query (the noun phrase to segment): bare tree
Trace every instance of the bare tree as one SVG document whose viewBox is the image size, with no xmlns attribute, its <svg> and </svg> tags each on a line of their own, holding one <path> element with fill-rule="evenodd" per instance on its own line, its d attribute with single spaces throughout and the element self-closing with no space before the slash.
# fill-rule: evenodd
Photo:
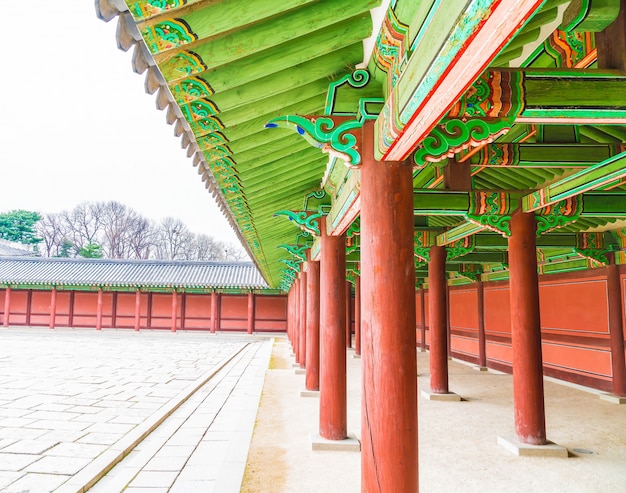
<svg viewBox="0 0 626 493">
<path fill-rule="evenodd" d="M 162 219 L 159 229 L 158 241 L 156 251 L 157 258 L 168 260 L 184 260 L 189 258 L 189 248 L 193 240 L 193 235 L 181 220 L 170 217 Z"/>
<path fill-rule="evenodd" d="M 78 248 L 84 247 L 91 244 L 98 244 L 102 235 L 103 225 L 103 219 L 105 208 L 105 203 L 100 202 L 90 203 L 83 202 L 70 211 L 64 211 L 60 213 L 65 223 L 66 228 L 71 234 L 71 239 L 74 245 Z"/>
<path fill-rule="evenodd" d="M 131 258 L 140 259 L 149 259 L 154 252 L 158 238 L 158 231 L 154 226 L 152 222 L 141 216 L 136 216 L 129 225 L 128 246 Z"/>
<path fill-rule="evenodd" d="M 41 219 L 37 224 L 37 233 L 43 240 L 42 245 L 39 246 L 39 253 L 48 257 L 61 255 L 64 242 L 67 242 L 71 232 L 67 231 L 66 223 L 63 218 L 62 214 L 57 213 L 43 214 Z"/>
<path fill-rule="evenodd" d="M 132 222 L 139 216 L 135 211 L 120 203 L 115 201 L 111 201 L 104 204 L 104 212 L 102 221 L 103 225 L 103 242 L 102 246 L 105 257 L 109 258 L 122 259 L 127 258 L 130 250 L 128 245 Z"/>
</svg>

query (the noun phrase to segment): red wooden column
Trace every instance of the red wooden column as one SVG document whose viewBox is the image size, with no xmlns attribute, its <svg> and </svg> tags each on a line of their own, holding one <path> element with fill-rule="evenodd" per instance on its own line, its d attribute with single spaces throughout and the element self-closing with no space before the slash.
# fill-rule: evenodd
<svg viewBox="0 0 626 493">
<path fill-rule="evenodd" d="M 306 390 L 319 390 L 320 350 L 320 263 L 317 261 L 310 260 L 310 249 L 307 252 L 307 298 L 306 307 L 307 311 L 306 316 L 306 363 L 305 386 Z"/>
<path fill-rule="evenodd" d="M 57 295 L 57 291 L 56 287 L 53 287 L 51 293 L 50 316 L 49 329 L 55 329 L 56 315 Z"/>
<path fill-rule="evenodd" d="M 361 354 L 361 284 L 360 275 L 357 275 L 355 279 L 355 298 L 354 313 L 355 341 L 355 355 L 360 356 Z"/>
<path fill-rule="evenodd" d="M 254 330 L 255 305 L 255 297 L 253 292 L 248 292 L 248 309 L 247 332 L 248 334 L 252 334 Z"/>
<path fill-rule="evenodd" d="M 350 303 L 351 293 L 350 282 L 347 278 L 345 281 L 345 297 L 346 307 L 345 311 L 346 321 L 345 326 L 346 330 L 345 335 L 345 345 L 346 349 L 350 349 L 352 345 L 351 344 L 351 308 Z"/>
<path fill-rule="evenodd" d="M 614 263 L 614 256 L 611 254 L 611 264 L 607 266 L 607 280 L 609 315 L 609 328 L 611 345 L 612 379 L 612 392 L 615 396 L 622 397 L 626 397 L 626 368 L 624 348 L 624 335 L 622 318 L 623 314 L 623 305 L 619 270 L 619 266 Z"/>
<path fill-rule="evenodd" d="M 217 328 L 217 294 L 214 290 L 211 294 L 211 322 L 210 331 L 211 333 L 215 333 Z"/>
<path fill-rule="evenodd" d="M 513 380 L 515 423 L 516 437 L 519 442 L 532 445 L 545 445 L 546 441 L 542 359 L 536 246 L 536 220 L 534 214 L 517 212 L 511 216 L 511 235 L 508 241 L 509 253 L 511 320 L 513 363 Z"/>
<path fill-rule="evenodd" d="M 139 331 L 140 329 L 141 303 L 141 290 L 137 289 L 135 294 L 135 298 L 134 329 L 135 331 Z"/>
<path fill-rule="evenodd" d="M 300 301 L 299 314 L 299 325 L 300 329 L 299 334 L 299 343 L 300 365 L 301 369 L 306 367 L 306 351 L 307 309 L 307 272 L 303 270 L 301 273 L 299 289 L 299 297 Z"/>
<path fill-rule="evenodd" d="M 430 260 L 428 269 L 429 299 L 430 353 L 430 389 L 433 394 L 449 394 L 448 375 L 448 367 L 447 302 L 447 285 L 445 269 L 446 253 L 445 247 L 433 245 L 430 249 Z"/>
<path fill-rule="evenodd" d="M 11 287 L 7 286 L 5 290 L 4 316 L 3 325 L 5 328 L 8 327 L 9 323 L 10 315 L 10 305 L 11 291 Z"/>
<path fill-rule="evenodd" d="M 413 202 L 412 167 L 410 162 L 375 162 L 373 155 L 373 123 L 367 122 L 363 129 L 361 178 L 361 281 L 362 393 L 361 429 L 362 441 L 361 459 L 362 471 L 362 491 L 375 492 L 413 493 L 418 491 L 418 467 L 417 376 L 415 342 L 415 275 L 413 241 Z"/>
<path fill-rule="evenodd" d="M 292 340 L 293 351 L 295 355 L 295 361 L 298 365 L 300 362 L 300 293 L 300 278 L 298 277 L 295 281 L 293 285 L 294 294 L 293 317 L 293 342 Z"/>
<path fill-rule="evenodd" d="M 102 288 L 99 288 L 98 290 L 96 320 L 96 330 L 100 330 L 102 329 L 102 325 L 103 303 L 103 293 Z"/>
<path fill-rule="evenodd" d="M 420 325 L 421 329 L 420 334 L 420 346 L 422 351 L 426 351 L 426 315 L 425 308 L 426 310 L 425 303 L 425 289 L 422 287 L 420 290 Z"/>
<path fill-rule="evenodd" d="M 347 398 L 346 375 L 345 325 L 345 266 L 346 262 L 345 245 L 345 235 L 331 236 L 326 233 L 325 217 L 320 220 L 321 242 L 320 281 L 320 436 L 330 440 L 341 440 L 347 438 Z"/>
<path fill-rule="evenodd" d="M 477 288 L 477 298 L 478 320 L 478 336 L 479 364 L 480 368 L 487 368 L 486 349 L 486 339 L 484 319 L 484 286 L 482 280 L 479 279 L 476 284 Z"/>
<path fill-rule="evenodd" d="M 176 332 L 177 319 L 177 292 L 174 290 L 172 293 L 172 302 L 171 323 L 171 330 L 172 332 Z"/>
</svg>

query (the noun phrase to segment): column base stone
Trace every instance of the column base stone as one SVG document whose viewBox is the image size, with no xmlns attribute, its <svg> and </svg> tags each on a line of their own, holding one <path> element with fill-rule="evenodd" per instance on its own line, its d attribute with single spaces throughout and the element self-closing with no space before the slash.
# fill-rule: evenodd
<svg viewBox="0 0 626 493">
<path fill-rule="evenodd" d="M 354 359 L 360 359 L 361 357 L 361 355 L 359 354 L 353 354 L 352 357 Z"/>
<path fill-rule="evenodd" d="M 620 405 L 625 404 L 626 404 L 626 397 L 623 397 L 612 394 L 604 393 L 600 395 L 600 399 L 611 403 Z"/>
<path fill-rule="evenodd" d="M 433 393 L 429 391 L 423 390 L 421 392 L 421 396 L 429 400 L 438 401 L 462 401 L 462 398 L 458 394 L 450 392 L 446 393 Z"/>
<path fill-rule="evenodd" d="M 360 452 L 361 448 L 360 442 L 353 433 L 348 433 L 348 438 L 341 440 L 328 440 L 322 437 L 318 434 L 311 434 L 311 449 L 321 451 L 325 450 L 330 451 L 349 451 Z"/>
<path fill-rule="evenodd" d="M 318 390 L 310 390 L 304 389 L 300 391 L 300 397 L 319 397 L 320 391 Z"/>
<path fill-rule="evenodd" d="M 300 367 L 296 368 L 295 367 L 294 372 L 297 376 L 298 375 L 306 374 L 306 369 L 304 368 L 298 368 Z"/>
<path fill-rule="evenodd" d="M 487 372 L 488 370 L 488 368 L 483 366 L 472 366 L 472 369 L 479 372 Z"/>
<path fill-rule="evenodd" d="M 511 452 L 515 455 L 523 457 L 555 457 L 566 458 L 569 456 L 567 448 L 558 445 L 550 441 L 545 445 L 533 445 L 521 443 L 516 438 L 497 436 L 497 443 Z"/>
</svg>

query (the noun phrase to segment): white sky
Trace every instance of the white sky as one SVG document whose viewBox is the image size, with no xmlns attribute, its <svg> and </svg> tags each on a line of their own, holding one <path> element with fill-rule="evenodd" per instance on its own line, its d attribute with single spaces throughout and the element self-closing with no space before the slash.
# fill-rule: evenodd
<svg viewBox="0 0 626 493">
<path fill-rule="evenodd" d="M 144 88 L 145 75 L 133 73 L 131 65 L 132 50 L 126 53 L 117 48 L 115 37 L 117 18 L 107 24 L 96 17 L 93 0 L 29 0 L 26 5 L 22 2 L 2 2 L 3 36 L 5 41 L 0 68 L 0 212 L 23 209 L 49 213 L 72 208 L 81 202 L 116 200 L 136 210 L 144 216 L 157 221 L 168 216 L 179 218 L 194 232 L 207 234 L 218 240 L 239 245 L 239 241 L 215 203 L 181 144 L 180 138 L 174 136 L 174 128 L 166 123 L 166 113 L 156 109 L 155 96 L 146 94 Z"/>
</svg>

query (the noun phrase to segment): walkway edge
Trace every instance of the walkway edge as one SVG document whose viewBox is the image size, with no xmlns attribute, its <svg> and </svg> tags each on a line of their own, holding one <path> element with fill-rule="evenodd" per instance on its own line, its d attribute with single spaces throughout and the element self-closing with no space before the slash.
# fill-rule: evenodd
<svg viewBox="0 0 626 493">
<path fill-rule="evenodd" d="M 159 426 L 197 391 L 209 381 L 231 361 L 251 344 L 246 342 L 242 347 L 234 351 L 219 362 L 216 367 L 197 379 L 164 405 L 156 412 L 104 452 L 91 463 L 54 491 L 56 493 L 84 493 L 92 487 L 108 472 L 136 447 L 143 440 Z"/>
</svg>

